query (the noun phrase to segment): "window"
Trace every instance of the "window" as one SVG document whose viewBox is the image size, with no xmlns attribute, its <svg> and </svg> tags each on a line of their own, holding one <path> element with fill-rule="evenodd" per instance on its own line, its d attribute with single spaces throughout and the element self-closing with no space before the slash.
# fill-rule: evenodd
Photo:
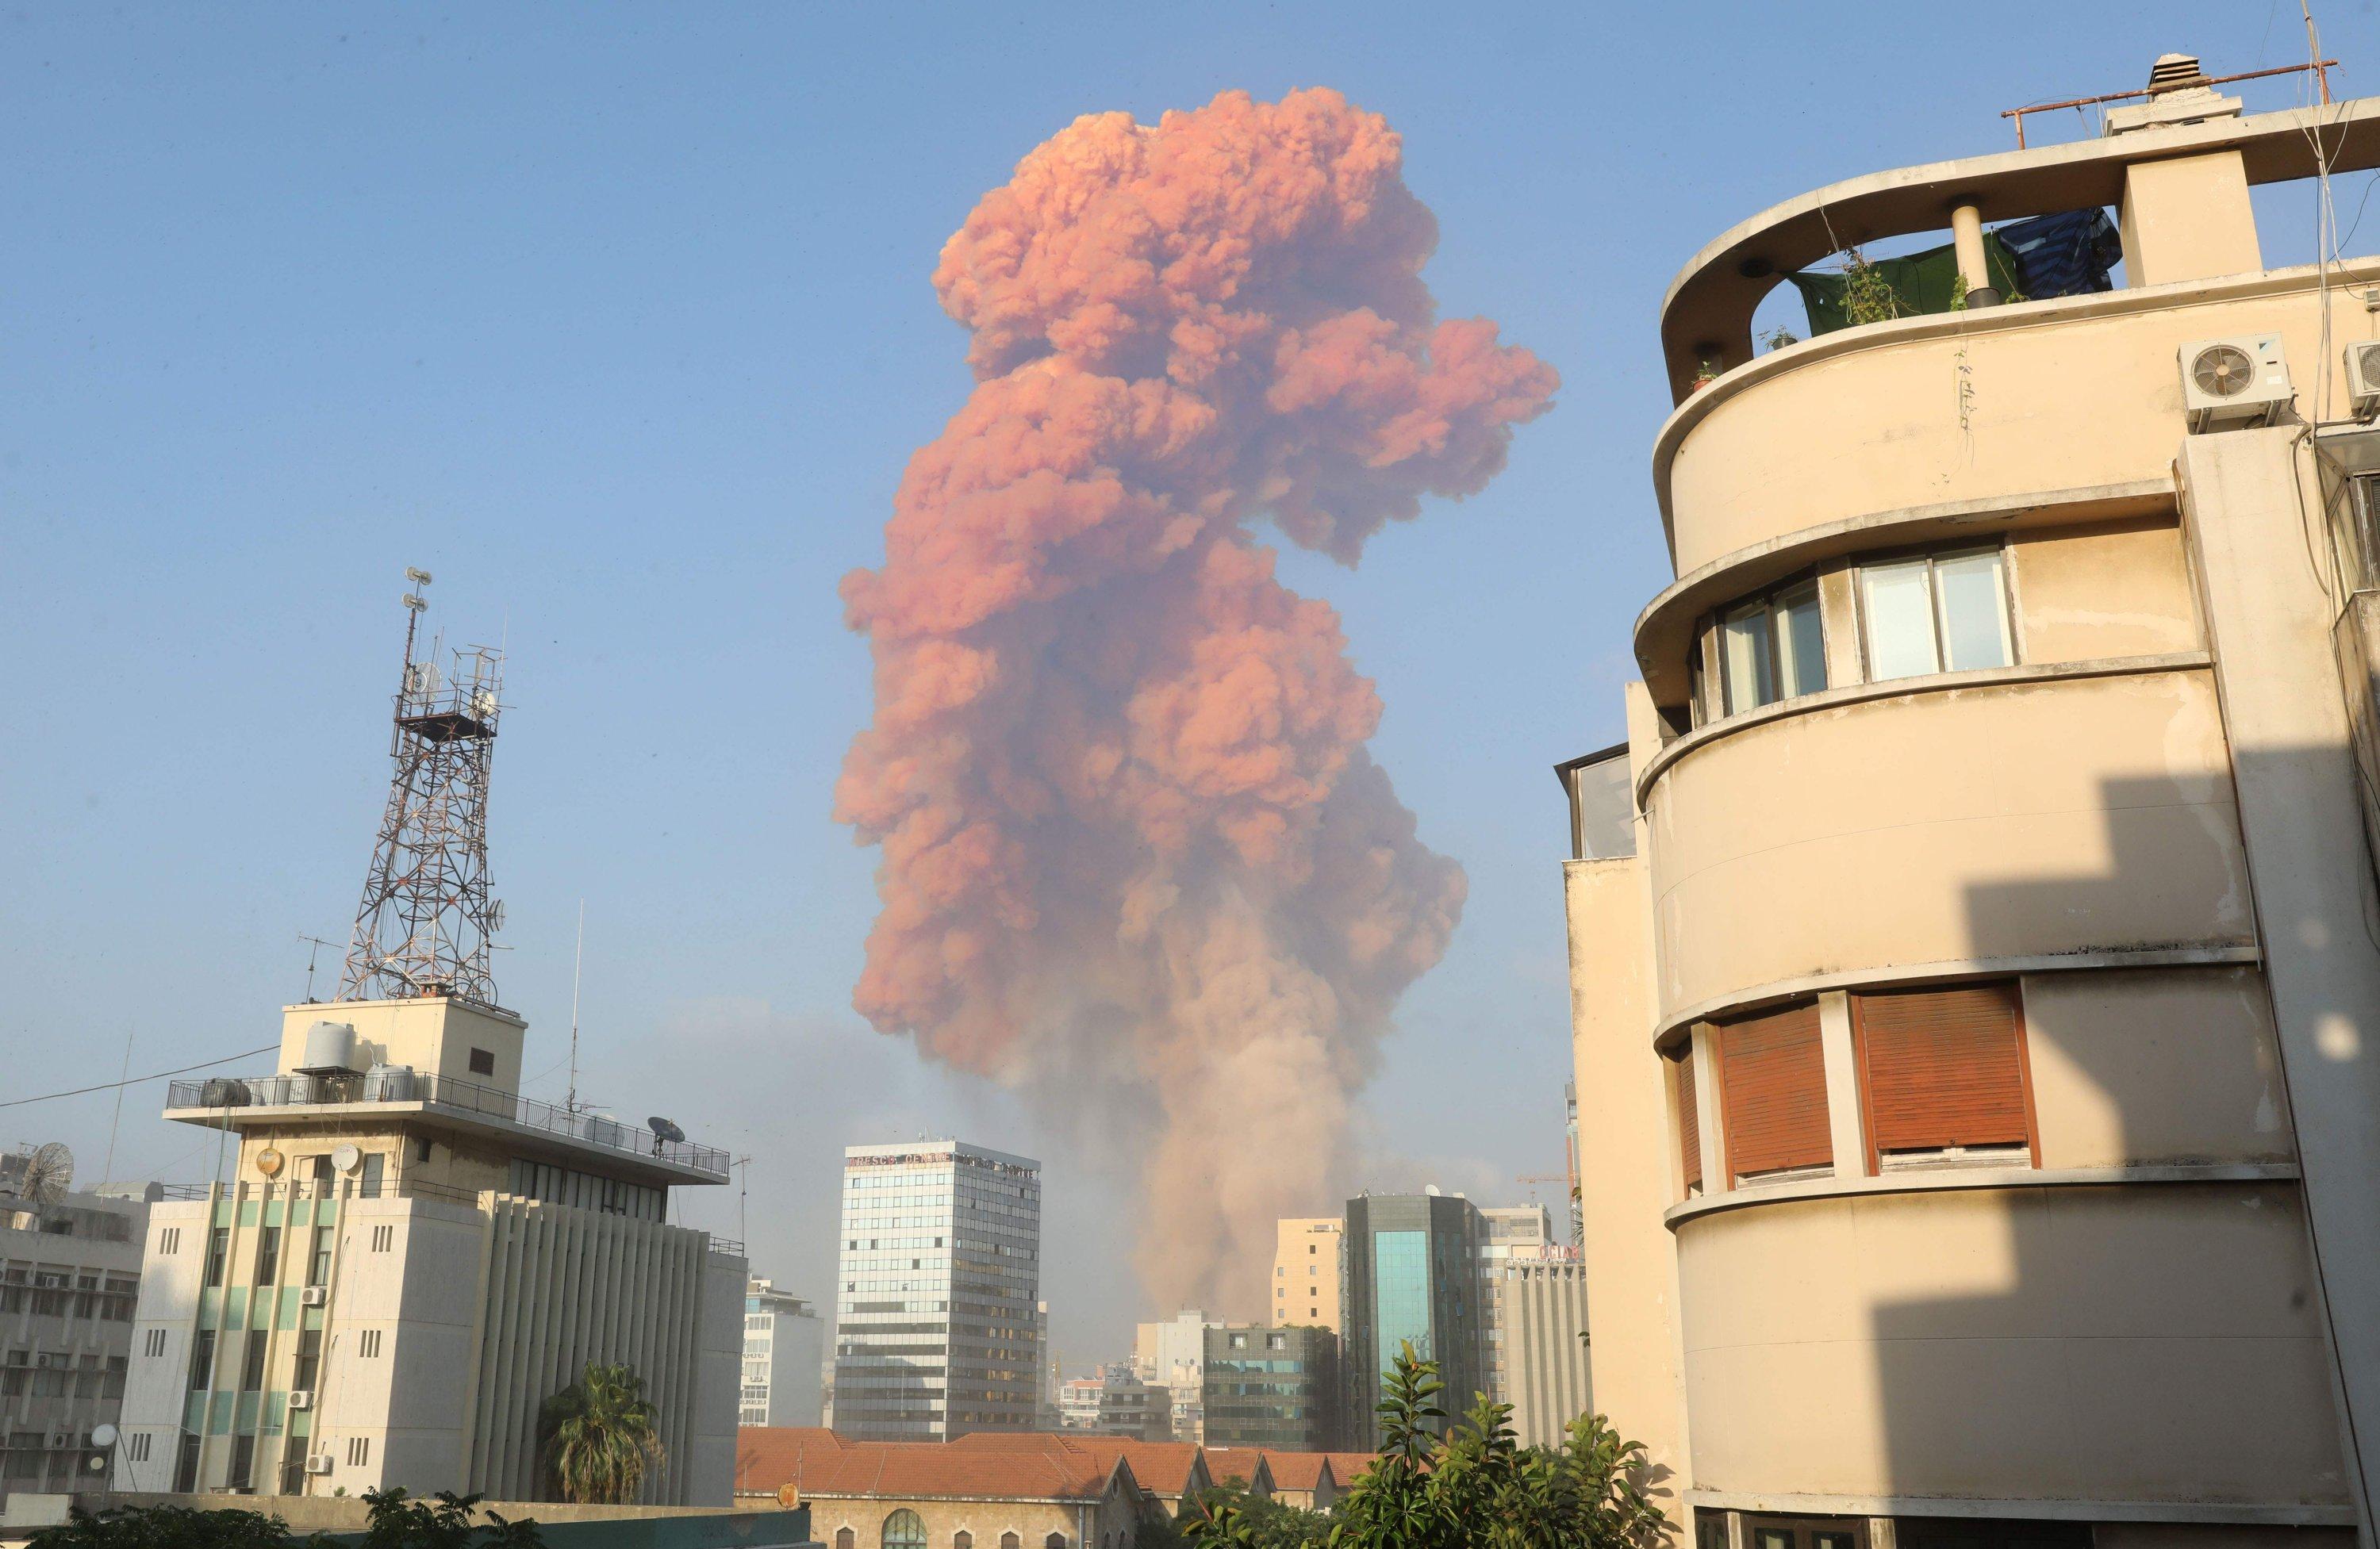
<svg viewBox="0 0 2380 1549">
<path fill-rule="evenodd" d="M 952 1541 L 952 1549 L 973 1549 L 974 1542 L 971 1532 L 961 1529 L 953 1533 Z"/>
<path fill-rule="evenodd" d="M 883 1521 L 880 1542 L 883 1549 L 926 1549 L 927 1540 L 925 1528 L 921 1518 L 913 1509 L 902 1508 L 890 1513 Z"/>
<path fill-rule="evenodd" d="M 195 1337 L 188 1386 L 194 1390 L 205 1389 L 211 1386 L 215 1344 L 217 1336 L 215 1330 L 200 1330 Z"/>
<path fill-rule="evenodd" d="M 427 1163 L 431 1160 L 434 1144 L 430 1138 L 421 1137 L 417 1139 L 415 1155 L 417 1163 Z"/>
<path fill-rule="evenodd" d="M 187 1494 L 196 1491 L 201 1438 L 197 1433 L 185 1433 L 180 1439 L 177 1455 L 174 1488 L 175 1493 Z"/>
<path fill-rule="evenodd" d="M 229 1228 L 213 1228 L 210 1234 L 205 1282 L 208 1287 L 220 1287 L 224 1282 L 229 1242 Z"/>
<path fill-rule="evenodd" d="M 838 1529 L 835 1535 L 835 1549 L 855 1549 L 856 1540 L 855 1531 L 846 1526 Z"/>
<path fill-rule="evenodd" d="M 1872 681 L 2012 665 L 2015 654 L 2001 551 L 1998 547 L 1862 564 L 1858 572 L 1868 674 Z"/>
<path fill-rule="evenodd" d="M 346 1460 L 349 1467 L 364 1467 L 369 1465 L 370 1440 L 369 1436 L 358 1436 L 349 1438 L 346 1448 Z"/>
<path fill-rule="evenodd" d="M 163 1255 L 170 1255 L 178 1253 L 180 1239 L 180 1228 L 161 1228 L 159 1239 L 159 1253 Z"/>
<path fill-rule="evenodd" d="M 235 1437 L 232 1458 L 226 1482 L 236 1492 L 247 1491 L 252 1486 L 256 1436 L 253 1433 L 243 1433 Z"/>
<path fill-rule="evenodd" d="M 1946 988 L 1865 993 L 1852 997 L 1853 1032 L 1871 1172 L 1908 1166 L 2035 1163 L 2027 1061 L 2016 986 L 2008 982 Z"/>
<path fill-rule="evenodd" d="M 1833 1164 L 1817 1005 L 1813 1001 L 1714 1027 L 1727 1172 L 1732 1182 L 1822 1173 Z"/>
<path fill-rule="evenodd" d="M 164 1327 L 146 1330 L 143 1339 L 143 1356 L 152 1359 L 162 1357 L 164 1352 L 168 1331 Z"/>
<path fill-rule="evenodd" d="M 382 1331 L 378 1329 L 367 1329 L 360 1332 L 358 1337 L 358 1356 L 364 1359 L 377 1358 L 381 1351 Z"/>
<path fill-rule="evenodd" d="M 1685 1192 L 1690 1195 L 1701 1192 L 1704 1185 L 1698 1095 L 1692 1042 L 1690 1037 L 1670 1058 L 1673 1072 L 1673 1090 L 1676 1107 L 1676 1125 Z"/>
<path fill-rule="evenodd" d="M 372 1229 L 370 1247 L 373 1253 L 389 1252 L 393 1244 L 393 1223 L 376 1225 Z"/>
<path fill-rule="evenodd" d="M 377 1198 L 381 1194 L 385 1170 L 386 1156 L 384 1153 L 374 1152 L 366 1154 L 362 1159 L 361 1179 L 358 1193 L 361 1198 Z"/>
<path fill-rule="evenodd" d="M 305 1329 L 300 1333 L 295 1367 L 291 1386 L 310 1390 L 315 1387 L 320 1367 L 320 1357 L 323 1335 L 320 1328 Z"/>
<path fill-rule="evenodd" d="M 268 1344 L 268 1331 L 257 1328 L 249 1334 L 245 1345 L 240 1391 L 247 1394 L 261 1391 L 262 1387 Z"/>
<path fill-rule="evenodd" d="M 1044 1542 L 1044 1549 L 1066 1549 L 1066 1538 L 1062 1532 L 1053 1531 L 1047 1535 Z"/>
<path fill-rule="evenodd" d="M 1718 642 L 1726 715 L 1821 690 L 1827 686 L 1823 631 L 1817 585 L 1814 578 L 1806 578 L 1730 609 L 1719 619 Z"/>
<path fill-rule="evenodd" d="M 255 1267 L 255 1282 L 262 1287 L 276 1283 L 282 1228 L 274 1226 L 264 1226 L 260 1228 Z"/>
<path fill-rule="evenodd" d="M 129 1461 L 145 1463 L 151 1459 L 153 1434 L 146 1432 L 132 1433 L 127 1439 L 127 1455 Z"/>
<path fill-rule="evenodd" d="M 310 1286 L 324 1286 L 328 1284 L 334 1235 L 329 1226 L 317 1226 L 312 1228 L 310 1255 L 306 1284 Z"/>
<path fill-rule="evenodd" d="M 1000 1549 L 1021 1549 L 1021 1543 L 1018 1534 L 1013 1531 L 1007 1531 L 1002 1533 L 1000 1543 Z"/>
<path fill-rule="evenodd" d="M 493 1075 L 495 1071 L 494 1057 L 492 1051 L 476 1047 L 469 1049 L 468 1065 L 470 1072 L 476 1075 Z"/>
</svg>

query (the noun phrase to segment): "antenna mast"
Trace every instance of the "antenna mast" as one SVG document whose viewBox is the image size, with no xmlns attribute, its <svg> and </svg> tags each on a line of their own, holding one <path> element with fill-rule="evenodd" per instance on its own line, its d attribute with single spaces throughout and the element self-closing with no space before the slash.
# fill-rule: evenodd
<svg viewBox="0 0 2380 1549">
<path fill-rule="evenodd" d="M 571 1018 L 569 1075 L 565 1102 L 565 1113 L 577 1113 L 576 1083 L 578 1035 L 580 975 L 583 965 L 584 903 L 583 898 L 580 903 L 576 950 L 574 960 L 573 998 Z"/>
<path fill-rule="evenodd" d="M 390 794 L 357 914 L 338 996 L 341 1000 L 452 996 L 492 1006 L 498 1003 L 489 964 L 493 937 L 503 923 L 502 904 L 489 895 L 487 872 L 486 817 L 491 765 L 500 708 L 503 651 L 483 647 L 456 649 L 443 675 L 432 646 L 430 660 L 414 658 L 418 623 L 427 603 L 417 589 L 403 598 L 408 614 L 404 663 L 393 717 Z M 407 569 L 407 581 L 425 589 L 432 577 L 419 569 Z"/>
</svg>

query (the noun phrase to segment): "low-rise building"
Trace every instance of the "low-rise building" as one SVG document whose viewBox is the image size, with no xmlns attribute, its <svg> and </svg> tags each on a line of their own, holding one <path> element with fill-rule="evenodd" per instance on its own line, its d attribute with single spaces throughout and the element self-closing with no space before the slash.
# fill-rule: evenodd
<svg viewBox="0 0 2380 1549">
<path fill-rule="evenodd" d="M 1263 1457 L 1271 1483 L 1271 1498 L 1278 1504 L 1304 1510 L 1330 1511 L 1344 1493 L 1328 1453 L 1290 1451 L 1268 1448 Z"/>
<path fill-rule="evenodd" d="M 92 1440 L 97 1427 L 118 1421 L 133 1338 L 133 1315 L 151 1188 L 136 1191 L 141 1197 L 68 1192 L 51 1204 L 15 1197 L 31 1157 L 23 1152 L 0 1157 L 0 1501 L 13 1492 L 62 1492 L 103 1483 L 106 1455 Z"/>
<path fill-rule="evenodd" d="M 740 1247 L 668 1222 L 669 1187 L 726 1181 L 726 1154 L 516 1096 L 525 1022 L 511 1012 L 457 998 L 429 997 L 285 1007 L 279 1074 L 173 1083 L 165 1117 L 235 1136 L 231 1179 L 152 1206 L 115 1476 L 117 1489 L 355 1495 L 392 1485 L 529 1501 L 551 1492 L 536 1427 L 540 1407 L 594 1361 L 630 1366 L 656 1408 L 669 1464 L 647 1486 L 652 1504 L 725 1505 L 730 1495 L 745 1267 Z"/>
<path fill-rule="evenodd" d="M 1203 1441 L 1209 1446 L 1322 1450 L 1338 1441 L 1338 1338 L 1331 1330 L 1319 1327 L 1219 1325 L 1206 1330 L 1202 1382 Z"/>
<path fill-rule="evenodd" d="M 1145 1520 L 1143 1498 L 1127 1461 L 1062 1438 L 980 1432 L 949 1444 L 854 1441 L 825 1432 L 749 1428 L 739 1438 L 737 1492 L 809 1508 L 814 1539 L 840 1549 L 1134 1549 Z"/>
<path fill-rule="evenodd" d="M 1162 1522 L 1174 1520 L 1186 1501 L 1194 1502 L 1213 1482 L 1199 1446 L 1183 1442 L 1143 1441 L 1127 1437 L 1082 1434 L 1027 1435 L 977 1433 L 952 1445 L 983 1448 L 1043 1449 L 1052 1446 L 1073 1450 L 1101 1463 L 1121 1458 L 1130 1465 L 1148 1519 Z"/>
<path fill-rule="evenodd" d="M 821 1321 L 808 1301 L 775 1289 L 771 1279 L 757 1277 L 747 1283 L 745 1303 L 742 1385 L 739 1397 L 739 1425 L 807 1427 L 823 1424 L 822 1359 L 824 1342 Z"/>
</svg>

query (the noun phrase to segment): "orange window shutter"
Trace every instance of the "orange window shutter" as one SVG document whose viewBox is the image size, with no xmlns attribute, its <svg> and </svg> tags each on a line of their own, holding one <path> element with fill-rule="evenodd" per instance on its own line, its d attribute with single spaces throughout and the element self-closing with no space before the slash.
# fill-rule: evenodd
<svg viewBox="0 0 2380 1549">
<path fill-rule="evenodd" d="M 2015 985 L 2005 983 L 1941 989 L 1866 994 L 1855 998 L 1856 1024 L 1873 1146 L 1880 1153 L 1949 1147 L 2030 1144 L 2026 1083 Z"/>
<path fill-rule="evenodd" d="M 1675 1094 L 1677 1105 L 1677 1128 L 1685 1183 L 1690 1190 L 1703 1184 L 1698 1101 L 1692 1042 L 1690 1037 L 1681 1055 L 1675 1058 Z"/>
<path fill-rule="evenodd" d="M 1736 1179 L 1783 1169 L 1830 1165 L 1833 1161 L 1817 1006 L 1811 1002 L 1716 1027 L 1728 1172 Z"/>
</svg>

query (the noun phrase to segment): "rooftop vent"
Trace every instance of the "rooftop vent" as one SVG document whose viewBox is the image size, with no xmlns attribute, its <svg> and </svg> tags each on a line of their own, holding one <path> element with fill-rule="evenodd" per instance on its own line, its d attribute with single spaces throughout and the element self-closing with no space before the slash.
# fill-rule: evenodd
<svg viewBox="0 0 2380 1549">
<path fill-rule="evenodd" d="M 2161 54 L 2154 65 L 2147 87 L 2149 93 L 2155 94 L 2189 88 L 2205 86 L 2209 83 L 2197 56 L 2175 53 Z"/>
</svg>

